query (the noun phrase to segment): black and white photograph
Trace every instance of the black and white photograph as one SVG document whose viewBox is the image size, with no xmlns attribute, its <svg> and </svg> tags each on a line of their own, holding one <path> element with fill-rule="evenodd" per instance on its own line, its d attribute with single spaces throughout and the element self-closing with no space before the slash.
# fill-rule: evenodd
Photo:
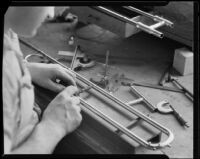
<svg viewBox="0 0 200 159">
<path fill-rule="evenodd" d="M 194 143 L 199 141 L 199 125 L 197 117 L 199 109 L 197 90 L 198 85 L 195 62 L 198 52 L 195 35 L 198 27 L 195 20 L 197 14 L 195 10 L 197 3 L 193 1 L 128 2 L 124 3 L 117 2 L 103 3 L 75 3 L 67 0 L 61 3 L 56 2 L 34 3 L 24 3 L 11 2 L 3 14 L 2 55 L 2 100 L 3 156 L 22 154 L 65 155 L 89 155 L 108 154 L 119 155 L 123 154 L 137 156 L 143 155 L 162 156 L 171 159 L 176 158 L 185 159 L 195 158 L 198 147 Z"/>
</svg>

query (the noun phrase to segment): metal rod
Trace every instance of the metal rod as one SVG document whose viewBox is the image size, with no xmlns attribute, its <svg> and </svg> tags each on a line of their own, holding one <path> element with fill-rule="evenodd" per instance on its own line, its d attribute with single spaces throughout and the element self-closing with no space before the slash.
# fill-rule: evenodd
<svg viewBox="0 0 200 159">
<path fill-rule="evenodd" d="M 135 12 L 150 18 L 154 20 L 155 21 L 162 21 L 168 26 L 173 27 L 173 23 L 170 21 L 164 18 L 160 17 L 156 15 L 153 15 L 149 13 L 143 11 L 131 6 L 122 6 L 127 9 Z"/>
<path fill-rule="evenodd" d="M 157 110 L 157 107 L 153 106 L 142 94 L 140 94 L 138 90 L 133 86 L 131 86 L 131 90 L 138 96 L 142 98 L 143 98 L 143 102 L 145 102 L 150 108 L 151 109 L 154 111 Z"/>
<path fill-rule="evenodd" d="M 129 130 L 125 127 L 115 121 L 108 116 L 103 113 L 102 112 L 98 110 L 94 107 L 82 99 L 81 98 L 81 103 L 85 106 L 91 111 L 95 114 L 97 115 L 112 125 L 116 128 L 118 129 L 134 140 L 135 140 L 139 143 L 147 147 L 150 145 L 146 142 L 146 141 L 142 139 L 138 136 L 134 134 Z"/>
<path fill-rule="evenodd" d="M 78 50 L 79 46 L 77 45 L 75 49 L 74 55 L 70 66 L 71 70 L 73 70 L 75 60 L 76 60 Z"/>
<path fill-rule="evenodd" d="M 152 34 L 160 38 L 163 38 L 164 35 L 162 35 L 164 34 L 154 29 L 147 25 L 140 22 L 137 22 L 137 23 L 136 27 L 150 34 Z"/>
<path fill-rule="evenodd" d="M 182 90 L 189 94 L 192 98 L 193 96 L 193 94 L 187 89 L 176 80 L 173 80 L 173 82 L 177 85 L 182 88 Z"/>
<path fill-rule="evenodd" d="M 160 27 L 164 25 L 165 25 L 164 21 L 161 21 L 157 23 L 150 26 L 149 27 L 153 29 L 159 28 Z"/>
<path fill-rule="evenodd" d="M 116 103 L 120 105 L 125 109 L 131 112 L 150 124 L 163 132 L 168 135 L 168 138 L 164 141 L 162 143 L 156 144 L 148 143 L 150 144 L 146 147 L 152 149 L 159 148 L 167 146 L 173 141 L 174 137 L 173 133 L 168 129 L 164 127 L 155 121 L 143 114 L 137 110 L 126 104 L 119 99 L 114 96 L 98 86 L 94 84 L 90 81 L 86 79 L 86 78 L 75 72 L 69 68 L 53 58 L 48 55 L 42 51 L 36 48 L 32 45 L 20 39 L 19 39 L 22 43 L 28 46 L 36 51 L 41 54 L 48 58 L 49 60 L 60 65 L 69 70 L 75 74 L 76 74 L 77 79 L 91 87 Z M 136 139 L 136 141 L 140 142 L 143 142 L 141 141 L 142 140 L 138 141 L 140 139 Z M 83 103 L 85 102 L 81 99 L 81 100 Z"/>
<path fill-rule="evenodd" d="M 80 99 L 82 104 L 88 109 L 98 116 L 106 121 L 112 125 L 116 128 L 121 131 L 128 136 L 137 142 L 146 147 L 150 149 L 154 149 L 153 150 L 164 147 L 165 146 L 169 146 L 169 142 L 170 143 L 173 141 L 174 137 L 171 131 L 168 130 L 170 134 L 169 133 L 169 137 L 168 140 L 164 141 L 163 143 L 153 144 L 150 142 L 148 142 L 144 140 L 138 136 L 136 135 L 125 127 L 115 121 L 100 111 L 98 110 L 94 107 L 82 99 Z"/>
<path fill-rule="evenodd" d="M 143 101 L 143 98 L 138 98 L 138 99 L 131 101 L 130 101 L 125 104 L 130 105 L 131 105 L 139 103 Z"/>
<path fill-rule="evenodd" d="M 109 49 L 106 53 L 106 57 L 105 66 L 104 78 L 108 77 L 107 76 L 108 65 L 109 55 L 110 54 L 109 51 Z"/>
<path fill-rule="evenodd" d="M 163 86 L 150 84 L 148 83 L 133 82 L 132 81 L 131 85 L 141 86 L 146 87 L 157 89 L 170 91 L 184 93 L 184 91 L 180 89 L 175 89 L 177 88 Z"/>
<path fill-rule="evenodd" d="M 177 86 L 181 88 L 181 89 L 184 93 L 186 97 L 188 97 L 193 103 L 194 98 L 193 100 L 193 94 L 187 89 L 182 85 L 175 79 L 173 79 L 172 82 Z"/>
<path fill-rule="evenodd" d="M 144 31 L 150 34 L 152 34 L 160 38 L 163 38 L 163 33 L 160 32 L 154 29 L 149 28 L 149 26 L 144 24 L 140 22 L 135 22 L 137 21 L 132 20 L 127 17 L 117 13 L 106 8 L 101 6 L 97 6 L 96 8 L 102 10 L 106 13 L 111 15 L 117 18 L 130 24 L 134 25 L 138 28 L 139 28 Z"/>
</svg>

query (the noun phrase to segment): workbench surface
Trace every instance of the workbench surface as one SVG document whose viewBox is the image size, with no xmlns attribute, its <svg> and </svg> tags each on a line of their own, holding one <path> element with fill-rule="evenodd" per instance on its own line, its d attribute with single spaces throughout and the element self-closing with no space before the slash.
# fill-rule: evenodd
<svg viewBox="0 0 200 159">
<path fill-rule="evenodd" d="M 83 50 L 89 55 L 93 55 L 97 61 L 104 63 L 106 50 L 109 50 L 111 55 L 109 60 L 110 72 L 124 73 L 126 77 L 142 82 L 157 84 L 165 70 L 173 60 L 174 50 L 175 49 L 182 47 L 182 45 L 166 38 L 160 39 L 151 35 L 142 32 L 125 39 L 123 39 L 110 32 L 91 24 L 87 26 L 79 24 L 76 30 L 76 36 L 80 36 L 75 39 L 75 43 L 80 45 Z M 182 128 L 177 121 L 174 116 L 170 114 L 166 115 L 157 113 L 153 113 L 144 107 L 137 108 L 138 109 L 168 128 L 174 133 L 175 138 L 171 145 L 171 148 L 167 147 L 160 150 L 152 151 L 139 146 L 134 153 L 139 154 L 165 154 L 171 158 L 193 158 L 193 104 L 184 94 L 173 92 L 136 86 L 139 91 L 153 104 L 156 104 L 163 100 L 168 100 L 174 107 L 184 118 L 188 123 L 190 127 L 188 128 Z M 37 34 L 34 38 L 24 39 L 36 46 L 53 57 L 58 57 L 58 51 L 71 51 L 75 48 L 68 45 L 68 37 L 74 33 L 74 31 L 68 33 L 65 23 L 44 23 L 39 29 Z M 180 81 L 193 93 L 193 75 L 189 75 L 187 76 L 180 76 Z M 20 46 L 25 56 L 26 55 L 35 52 L 23 45 Z M 123 97 L 123 94 L 119 92 L 124 88 L 122 86 L 114 95 Z M 84 72 L 86 75 L 91 73 L 95 69 L 91 68 Z M 166 86 L 174 86 L 171 84 L 166 84 Z"/>
</svg>

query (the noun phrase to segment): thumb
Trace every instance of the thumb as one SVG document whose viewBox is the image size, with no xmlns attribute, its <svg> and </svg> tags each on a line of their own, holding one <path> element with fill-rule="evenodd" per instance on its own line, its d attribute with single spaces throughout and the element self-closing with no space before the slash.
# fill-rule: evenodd
<svg viewBox="0 0 200 159">
<path fill-rule="evenodd" d="M 75 80 L 71 74 L 62 70 L 60 71 L 55 72 L 57 73 L 57 78 L 58 78 L 65 83 L 67 83 L 68 87 L 69 85 L 73 85 L 76 86 L 76 84 Z"/>
<path fill-rule="evenodd" d="M 48 86 L 49 90 L 51 90 L 58 93 L 64 90 L 66 87 L 61 84 L 54 82 L 50 80 L 49 83 L 49 88 Z"/>
</svg>

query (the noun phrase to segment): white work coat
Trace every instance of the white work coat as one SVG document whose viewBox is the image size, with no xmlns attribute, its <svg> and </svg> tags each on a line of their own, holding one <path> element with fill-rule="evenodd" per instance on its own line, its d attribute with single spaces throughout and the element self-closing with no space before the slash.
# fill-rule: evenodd
<svg viewBox="0 0 200 159">
<path fill-rule="evenodd" d="M 8 33 L 4 34 L 3 57 L 3 78 L 2 82 L 3 90 L 3 118 L 4 140 L 4 154 L 8 153 L 14 148 L 26 140 L 26 139 L 31 133 L 38 122 L 38 112 L 33 110 L 34 106 L 34 95 L 33 86 L 31 80 L 30 74 L 23 60 L 23 56 L 21 52 L 17 35 L 10 29 Z"/>
</svg>

